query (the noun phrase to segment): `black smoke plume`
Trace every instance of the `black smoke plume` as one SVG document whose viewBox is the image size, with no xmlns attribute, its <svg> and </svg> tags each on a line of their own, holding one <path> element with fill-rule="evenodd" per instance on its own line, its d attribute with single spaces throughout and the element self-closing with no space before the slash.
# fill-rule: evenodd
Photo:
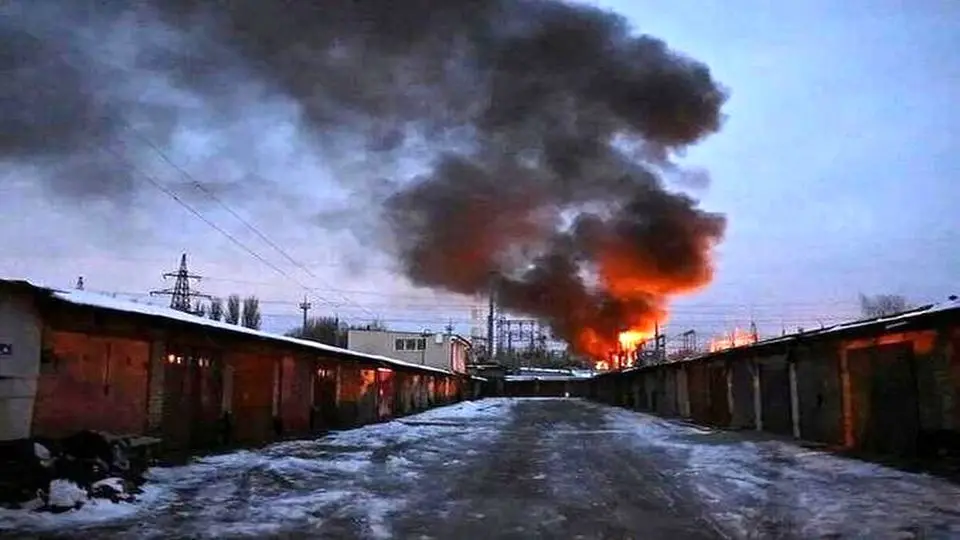
<svg viewBox="0 0 960 540">
<path fill-rule="evenodd" d="M 648 329 L 663 316 L 668 297 L 703 286 L 711 278 L 710 251 L 723 235 L 724 217 L 702 211 L 694 200 L 666 189 L 660 177 L 672 154 L 718 130 L 725 94 L 705 66 L 673 51 L 657 38 L 635 34 L 621 16 L 594 8 L 552 0 L 300 0 L 152 0 L 141 3 L 17 0 L 4 3 L 0 35 L 3 43 L 0 157 L 6 164 L 75 163 L 72 173 L 43 176 L 55 191 L 76 194 L 122 192 L 131 185 L 101 152 L 132 123 L 148 128 L 161 146 L 189 112 L 181 103 L 147 103 L 139 81 L 157 81 L 204 104 L 206 119 L 226 122 L 257 111 L 257 95 L 296 103 L 300 135 L 320 147 L 394 161 L 398 189 L 384 204 L 383 217 L 406 275 L 416 284 L 467 294 L 485 292 L 495 283 L 502 306 L 550 321 L 556 333 L 586 353 L 601 354 L 624 328 Z M 129 62 L 118 67 L 96 36 L 112 35 L 114 47 L 128 39 Z M 260 93 L 243 92 L 254 85 Z"/>
</svg>

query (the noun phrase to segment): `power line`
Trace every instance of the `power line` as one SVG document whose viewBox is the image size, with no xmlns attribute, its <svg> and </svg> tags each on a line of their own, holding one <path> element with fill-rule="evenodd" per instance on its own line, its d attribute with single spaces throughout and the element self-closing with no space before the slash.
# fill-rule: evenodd
<svg viewBox="0 0 960 540">
<path fill-rule="evenodd" d="M 844 316 L 825 316 L 820 315 L 808 317 L 758 317 L 751 320 L 745 318 L 735 321 L 728 317 L 696 321 L 697 334 L 709 339 L 723 337 L 735 328 L 745 329 L 752 324 L 763 325 L 768 329 L 772 327 L 779 328 L 786 326 L 791 332 L 798 327 L 812 328 L 850 321 L 856 317 Z M 379 318 L 383 323 L 416 326 L 433 325 L 454 325 L 460 327 L 469 327 L 475 322 L 473 318 L 465 317 L 451 317 L 447 314 L 433 316 L 399 315 Z M 664 325 L 660 330 L 672 348 L 678 341 L 683 341 L 683 335 L 692 327 L 687 323 L 673 325 Z M 274 319 L 289 320 L 293 326 L 297 324 L 299 316 L 291 311 L 282 313 L 266 312 L 262 315 Z M 769 337 L 780 332 L 763 332 L 762 335 Z M 290 302 L 274 300 L 278 303 L 290 304 Z M 132 293 L 133 296 L 144 296 L 140 293 Z M 684 328 L 682 332 L 675 329 Z M 267 299 L 264 303 L 272 302 Z M 551 342 L 556 339 L 551 337 Z M 113 293 L 121 295 L 125 293 Z"/>
<path fill-rule="evenodd" d="M 299 286 L 304 289 L 308 289 L 304 284 L 258 254 L 235 237 L 212 221 L 205 217 L 197 210 L 181 199 L 177 194 L 166 188 L 163 184 L 147 173 L 128 161 L 112 149 L 103 145 L 101 149 L 111 154 L 124 165 L 140 175 L 156 188 L 168 196 L 196 217 L 221 234 L 238 247 L 261 262 Z"/>
<path fill-rule="evenodd" d="M 262 257 L 226 231 L 204 216 L 197 210 L 188 204 L 173 192 L 165 187 L 162 183 L 132 163 L 108 146 L 104 144 L 95 147 L 112 155 L 120 163 L 141 176 L 157 189 L 168 196 L 203 222 L 224 236 L 234 244 L 261 262 L 297 284 L 305 288 L 301 283 Z M 60 61 L 69 66 L 75 68 L 61 53 L 58 57 Z M 37 35 L 31 34 L 36 39 Z"/>
<path fill-rule="evenodd" d="M 859 306 L 859 301 L 855 298 L 848 299 L 827 299 L 819 301 L 719 302 L 698 302 L 694 304 L 689 304 L 681 300 L 673 303 L 669 310 L 672 313 L 682 312 L 686 313 L 717 309 L 734 308 L 748 309 L 752 308 L 761 309 L 778 309 L 791 308 L 818 309 L 824 306 Z M 329 288 L 331 289 L 308 288 L 312 291 L 320 293 L 325 292 L 334 292 L 373 296 L 385 298 L 402 298 L 414 300 L 421 300 L 428 303 L 423 307 L 459 307 L 468 308 L 479 307 L 486 304 L 486 298 L 478 298 L 474 300 L 455 300 L 456 298 L 465 296 L 454 293 L 429 293 L 419 294 L 370 290 Z M 205 281 L 217 281 L 242 283 L 254 285 L 273 285 L 270 282 L 213 277 L 206 277 Z M 451 300 L 438 302 L 438 297 L 445 296 Z M 392 302 L 386 306 L 396 306 L 396 302 Z"/>
<path fill-rule="evenodd" d="M 87 260 L 140 263 L 157 263 L 162 264 L 170 262 L 167 258 L 139 257 L 120 256 L 110 253 L 106 253 L 93 257 L 83 254 L 78 255 L 58 254 L 19 253 L 14 251 L 7 251 L 0 255 L 0 260 L 47 260 L 54 259 L 59 260 L 82 261 Z M 307 261 L 302 264 L 309 267 L 348 268 L 352 266 L 350 263 L 336 262 Z M 394 265 L 377 265 L 364 263 L 364 268 L 383 270 L 396 270 Z M 271 282 L 239 280 L 228 278 L 217 278 L 222 281 L 234 281 L 242 283 L 276 284 Z M 170 249 L 179 248 L 170 245 Z M 161 248 L 165 246 L 157 246 Z"/>
<path fill-rule="evenodd" d="M 223 235 L 243 250 L 302 288 L 308 290 L 310 289 L 275 265 L 269 262 L 226 231 L 204 216 L 197 210 L 188 204 L 157 180 L 120 155 L 111 148 L 105 145 L 99 145 L 100 149 L 106 151 L 112 155 L 122 164 L 139 174 L 160 191 L 167 195 L 199 219 Z M 174 164 L 157 146 L 127 123 L 125 123 L 126 128 L 135 134 L 157 153 L 162 159 L 204 191 L 218 202 L 233 215 L 276 249 L 289 258 L 285 252 L 211 193 L 183 169 Z M 63 54 L 57 56 L 61 62 L 75 68 Z"/>
<path fill-rule="evenodd" d="M 726 324 L 733 324 L 739 321 L 775 321 L 791 319 L 813 320 L 826 317 L 833 317 L 840 313 L 849 318 L 852 312 L 859 312 L 859 307 L 853 302 L 846 302 L 837 306 L 843 309 L 822 309 L 811 307 L 789 309 L 781 305 L 774 305 L 762 310 L 755 309 L 749 310 L 747 305 L 733 305 L 729 308 L 703 306 L 691 307 L 680 307 L 670 310 L 671 320 L 679 319 L 684 320 L 691 324 L 721 321 Z M 477 304 L 451 303 L 434 302 L 426 304 L 392 302 L 377 304 L 371 307 L 388 310 L 401 310 L 410 311 L 428 316 L 446 317 L 450 311 L 463 311 L 481 309 Z M 264 304 L 298 306 L 298 301 L 266 298 L 260 301 Z M 144 297 L 145 293 L 113 291 L 112 293 L 135 297 Z M 351 306 L 335 306 L 339 309 L 351 310 Z"/>
<path fill-rule="evenodd" d="M 272 240 L 265 234 L 242 216 L 184 169 L 178 165 L 164 152 L 160 148 L 134 128 L 127 123 L 126 127 L 155 152 L 161 159 L 215 202 L 262 240 L 283 256 L 289 262 L 322 284 L 327 285 L 324 280 L 315 275 L 311 270 L 292 257 L 289 253 Z M 344 296 L 344 300 L 350 303 L 349 299 Z M 371 316 L 375 315 L 368 311 Z"/>
<path fill-rule="evenodd" d="M 738 304 L 728 304 L 729 308 L 723 308 L 723 305 L 712 305 L 678 307 L 668 310 L 671 315 L 737 318 L 751 319 L 749 312 L 750 306 Z M 459 310 L 463 311 L 480 308 L 480 303 L 436 302 L 425 303 L 395 302 L 362 306 L 368 308 L 393 309 L 403 309 L 427 312 L 438 312 L 452 310 Z M 809 312 L 811 316 L 823 313 L 823 309 L 818 309 L 812 305 L 802 305 L 789 309 L 780 305 L 771 305 L 764 309 L 754 309 L 755 318 L 767 311 L 765 317 L 770 317 L 772 311 L 785 311 L 797 314 L 801 314 Z M 299 301 L 284 299 L 268 299 L 261 299 L 262 303 L 294 306 L 298 305 Z M 859 309 L 858 304 L 854 301 L 839 303 L 832 305 L 854 309 Z M 145 296 L 142 292 L 112 291 L 113 293 L 136 297 Z M 391 297 L 390 293 L 382 293 L 381 296 Z M 352 306 L 335 306 L 348 309 Z M 826 301 L 823 306 L 831 306 Z"/>
<path fill-rule="evenodd" d="M 733 309 L 746 309 L 749 305 L 759 311 L 766 309 L 788 310 L 792 312 L 804 310 L 819 311 L 828 306 L 838 306 L 847 307 L 852 310 L 859 309 L 859 303 L 852 295 L 842 299 L 830 298 L 814 301 L 804 301 L 787 299 L 778 301 L 724 302 L 699 300 L 695 295 L 679 297 L 670 302 L 670 312 L 689 314 L 704 312 L 714 312 L 712 308 Z M 381 290 L 369 290 L 327 287 L 306 287 L 309 291 L 321 295 L 329 293 L 336 293 L 352 297 L 363 296 L 390 299 L 389 305 L 383 306 L 387 308 L 397 307 L 397 303 L 392 299 L 404 299 L 427 302 L 438 308 L 451 307 L 473 308 L 481 303 L 482 299 L 468 295 L 462 295 L 441 291 L 407 292 L 385 292 Z M 283 287 L 282 282 L 222 277 L 210 277 L 207 281 L 241 283 L 269 287 Z M 921 294 L 909 294 L 910 299 L 917 303 L 935 302 L 942 299 L 943 294 L 926 292 Z M 105 260 L 126 260 L 140 262 L 163 262 L 159 259 L 135 258 L 111 256 L 94 258 L 99 262 Z M 43 259 L 56 258 L 82 262 L 85 258 L 54 255 L 44 255 Z M 9 254 L 0 255 L 0 259 L 15 259 L 19 262 L 23 257 Z M 723 281 L 716 281 L 712 284 L 713 290 L 722 289 Z M 365 308 L 375 310 L 381 307 L 364 301 Z M 331 306 L 336 305 L 333 301 L 325 301 Z"/>
<path fill-rule="evenodd" d="M 826 316 L 817 314 L 809 316 L 795 316 L 785 317 L 773 316 L 753 317 L 753 321 L 759 323 L 791 323 L 800 321 L 807 322 L 819 319 L 824 321 L 843 320 L 850 320 L 850 317 L 835 315 Z M 445 322 L 450 320 L 464 324 L 471 324 L 474 320 L 470 317 L 450 318 L 448 314 L 439 313 L 435 315 L 424 314 L 418 317 L 414 316 L 385 318 L 384 321 L 416 322 L 432 322 L 436 321 Z M 732 327 L 740 324 L 746 328 L 752 320 L 748 317 L 715 317 L 699 321 L 699 323 Z M 298 305 L 297 301 L 262 299 L 261 304 L 276 304 L 294 306 Z M 94 291 L 104 294 L 139 297 L 150 297 L 143 293 L 137 293 L 102 291 Z M 276 313 L 264 313 L 270 316 L 298 317 L 292 312 Z M 667 324 L 664 328 L 671 326 Z"/>
<path fill-rule="evenodd" d="M 696 310 L 703 306 L 723 306 L 728 307 L 752 305 L 759 309 L 766 306 L 785 309 L 800 306 L 811 306 L 811 309 L 818 309 L 822 306 L 831 305 L 851 305 L 858 302 L 854 299 L 826 299 L 818 301 L 799 301 L 795 300 L 754 302 L 748 303 L 722 302 L 697 302 Z M 305 287 L 309 291 L 319 294 L 330 293 L 328 292 L 355 295 L 370 295 L 394 298 L 420 299 L 433 303 L 435 298 L 439 295 L 455 297 L 469 295 L 457 295 L 450 293 L 423 293 L 423 294 L 358 290 L 334 288 Z M 8 252 L 0 256 L 0 260 L 45 259 L 58 259 L 76 261 L 82 261 L 89 258 L 54 254 L 48 255 L 12 254 Z M 272 287 L 283 286 L 278 282 L 218 277 L 209 277 L 207 281 L 215 281 L 239 283 Z M 90 258 L 98 261 L 165 262 L 160 259 L 108 256 Z M 925 294 L 911 298 L 920 303 L 933 302 L 939 300 L 941 295 Z M 686 310 L 687 298 L 681 297 L 674 301 L 671 311 Z M 713 281 L 712 287 L 722 287 L 723 281 Z M 467 307 L 474 306 L 464 301 L 463 306 Z M 339 266 L 330 262 L 329 266 Z"/>
</svg>

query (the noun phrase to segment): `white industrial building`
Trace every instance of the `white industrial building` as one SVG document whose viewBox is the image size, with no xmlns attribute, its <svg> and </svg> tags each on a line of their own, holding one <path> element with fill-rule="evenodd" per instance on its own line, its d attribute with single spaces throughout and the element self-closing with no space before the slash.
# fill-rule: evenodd
<svg viewBox="0 0 960 540">
<path fill-rule="evenodd" d="M 470 341 L 456 334 L 381 330 L 367 330 L 349 329 L 347 340 L 347 349 L 359 352 L 385 356 L 415 364 L 444 369 L 459 373 L 465 373 L 471 346 Z"/>
</svg>

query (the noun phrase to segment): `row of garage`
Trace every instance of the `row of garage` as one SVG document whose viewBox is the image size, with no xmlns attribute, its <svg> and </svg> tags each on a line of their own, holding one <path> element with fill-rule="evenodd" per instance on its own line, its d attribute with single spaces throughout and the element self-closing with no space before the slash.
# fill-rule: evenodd
<svg viewBox="0 0 960 540">
<path fill-rule="evenodd" d="M 709 354 L 679 362 L 647 366 L 601 375 L 591 381 L 590 396 L 604 402 L 726 428 L 759 430 L 872 454 L 906 456 L 960 454 L 960 311 L 958 302 L 923 307 L 902 315 L 852 323 L 779 338 Z"/>
<path fill-rule="evenodd" d="M 171 310 L 80 291 L 59 291 L 19 281 L 0 281 L 0 440 L 36 437 L 61 437 L 82 430 L 158 437 L 167 451 L 177 453 L 226 446 L 248 446 L 288 437 L 298 437 L 380 421 L 479 395 L 479 378 L 252 330 Z"/>
</svg>

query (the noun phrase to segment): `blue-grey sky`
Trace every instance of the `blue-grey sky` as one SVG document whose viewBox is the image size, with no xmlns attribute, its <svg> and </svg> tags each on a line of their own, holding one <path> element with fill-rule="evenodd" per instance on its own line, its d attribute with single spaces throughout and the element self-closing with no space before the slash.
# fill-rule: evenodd
<svg viewBox="0 0 960 540">
<path fill-rule="evenodd" d="M 625 15 L 638 31 L 664 39 L 669 46 L 707 64 L 730 93 L 723 130 L 688 151 L 683 164 L 708 171 L 711 181 L 707 188 L 685 188 L 701 199 L 704 208 L 725 213 L 729 221 L 726 239 L 718 249 L 716 281 L 703 291 L 677 300 L 670 330 L 694 327 L 708 333 L 756 321 L 764 333 L 856 316 L 856 293 L 901 293 L 916 302 L 936 301 L 958 291 L 960 202 L 958 141 L 960 81 L 960 4 L 953 2 L 834 1 L 778 2 L 609 1 L 595 3 Z M 89 202 L 82 208 L 43 196 L 27 169 L 3 170 L 5 199 L 18 209 L 0 214 L 0 234 L 6 247 L 0 258 L 0 273 L 68 287 L 82 274 L 91 289 L 140 293 L 163 286 L 160 273 L 173 269 L 182 250 L 190 253 L 192 269 L 210 278 L 200 286 L 213 294 L 255 293 L 264 298 L 269 325 L 276 330 L 297 323 L 296 303 L 306 294 L 314 301 L 314 314 L 337 313 L 356 320 L 379 316 L 395 327 L 438 329 L 451 319 L 466 333 L 470 300 L 412 288 L 392 268 L 391 261 L 351 235 L 338 221 L 364 214 L 364 203 L 318 181 L 332 175 L 323 158 L 290 133 L 290 110 L 280 103 L 224 130 L 193 126 L 177 136 L 179 166 L 202 178 L 223 177 L 226 184 L 250 172 L 250 137 L 257 137 L 256 175 L 305 187 L 294 195 L 262 189 L 232 207 L 310 271 L 293 265 L 223 208 L 205 206 L 204 215 L 283 271 L 284 275 L 250 255 L 162 194 L 148 189 L 132 198 L 121 220 L 114 211 Z M 147 171 L 188 201 L 203 197 L 158 158 Z M 322 222 L 303 220 L 302 215 L 322 213 Z M 352 167 L 375 167 L 358 156 Z"/>
<path fill-rule="evenodd" d="M 689 151 L 688 161 L 709 170 L 713 182 L 703 197 L 704 206 L 724 211 L 730 218 L 727 238 L 720 250 L 718 277 L 713 287 L 688 301 L 807 302 L 823 310 L 822 302 L 852 297 L 857 292 L 897 292 L 919 301 L 938 299 L 958 290 L 960 215 L 957 211 L 960 110 L 953 104 L 960 93 L 960 5 L 950 2 L 830 2 L 687 2 L 611 0 L 598 4 L 628 16 L 639 30 L 664 38 L 671 46 L 707 63 L 718 79 L 731 89 L 726 126 L 720 133 Z"/>
</svg>

